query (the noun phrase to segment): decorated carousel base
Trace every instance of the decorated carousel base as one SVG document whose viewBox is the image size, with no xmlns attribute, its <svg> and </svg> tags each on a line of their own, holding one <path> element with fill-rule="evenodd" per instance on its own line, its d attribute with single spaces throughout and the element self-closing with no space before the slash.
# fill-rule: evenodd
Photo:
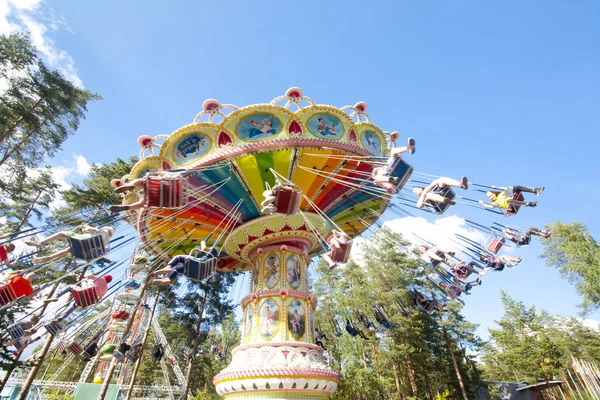
<svg viewBox="0 0 600 400">
<path fill-rule="evenodd" d="M 231 364 L 213 379 L 218 394 L 228 399 L 327 399 L 337 388 L 340 379 L 338 374 L 330 370 L 324 361 L 322 348 L 312 344 L 300 342 L 269 342 L 271 343 L 242 345 L 233 350 Z"/>
</svg>

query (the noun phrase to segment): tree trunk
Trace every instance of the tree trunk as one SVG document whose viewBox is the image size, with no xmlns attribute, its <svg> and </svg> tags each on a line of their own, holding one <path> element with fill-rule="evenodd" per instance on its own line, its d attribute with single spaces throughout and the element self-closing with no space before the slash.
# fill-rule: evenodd
<svg viewBox="0 0 600 400">
<path fill-rule="evenodd" d="M 434 400 L 434 396 L 432 391 L 431 384 L 428 373 L 425 373 L 424 375 L 426 387 L 427 392 L 429 400 Z"/>
<path fill-rule="evenodd" d="M 464 384 L 453 349 L 451 343 L 449 336 L 445 327 L 442 322 L 442 331 L 448 348 L 458 380 L 459 384 L 464 400 L 468 400 L 468 396 Z"/>
<path fill-rule="evenodd" d="M 205 289 L 202 299 L 199 312 L 199 317 L 197 325 L 195 331 L 196 336 L 193 348 L 193 351 L 192 355 L 188 361 L 186 372 L 186 383 L 183 394 L 181 398 L 182 400 L 186 400 L 188 397 L 189 390 L 191 383 L 192 368 L 193 360 L 195 356 L 199 342 L 200 336 L 200 330 L 205 306 L 207 297 L 207 293 Z"/>
<path fill-rule="evenodd" d="M 11 127 L 6 130 L 0 137 L 0 145 L 4 140 L 4 139 L 11 135 L 11 134 L 20 124 L 24 118 L 22 114 L 14 123 L 13 123 Z M 29 110 L 29 112 L 31 112 L 35 110 L 41 103 L 43 101 L 43 97 L 40 97 Z"/>
<path fill-rule="evenodd" d="M 133 369 L 131 378 L 127 393 L 126 400 L 130 399 L 133 392 L 133 388 L 135 383 L 136 377 L 142 361 L 143 352 L 136 361 Z M 146 344 L 147 340 L 152 324 L 152 320 L 158 303 L 159 297 L 157 296 L 151 312 L 148 325 L 144 333 L 142 340 L 142 348 L 144 348 Z"/>
<path fill-rule="evenodd" d="M 413 395 L 417 395 L 417 391 L 418 389 L 416 384 L 414 366 L 408 354 L 405 354 L 405 359 L 408 370 L 410 383 L 412 392 Z M 405 345 L 405 340 L 404 336 L 401 336 L 401 342 L 404 347 Z"/>
<path fill-rule="evenodd" d="M 380 373 L 379 369 L 378 362 L 377 350 L 374 342 L 372 342 L 371 345 L 372 345 L 373 357 L 376 369 L 377 376 L 380 377 Z"/>
<path fill-rule="evenodd" d="M 37 203 L 38 200 L 44 192 L 44 189 L 37 194 L 37 195 L 30 206 L 25 214 L 19 223 L 19 226 L 18 231 L 20 231 L 23 225 L 26 223 L 29 216 Z"/>
<path fill-rule="evenodd" d="M 395 360 L 392 359 L 393 375 L 394 373 L 395 383 L 399 397 L 402 390 L 399 376 L 396 363 Z"/>
<path fill-rule="evenodd" d="M 46 118 L 41 122 L 43 123 L 39 124 L 37 128 L 26 133 L 20 141 L 16 144 L 12 146 L 12 148 L 7 149 L 6 152 L 0 161 L 0 166 L 2 166 L 14 153 L 18 148 L 29 140 L 32 135 L 48 121 L 48 118 Z"/>
</svg>

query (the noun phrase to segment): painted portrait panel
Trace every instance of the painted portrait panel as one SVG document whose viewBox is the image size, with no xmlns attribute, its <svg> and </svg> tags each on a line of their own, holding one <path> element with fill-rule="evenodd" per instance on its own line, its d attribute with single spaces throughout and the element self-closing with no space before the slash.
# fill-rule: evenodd
<svg viewBox="0 0 600 400">
<path fill-rule="evenodd" d="M 258 113 L 242 118 L 236 127 L 236 131 L 239 137 L 244 140 L 251 141 L 268 139 L 273 137 L 280 133 L 282 126 L 281 121 L 271 113 Z"/>
<path fill-rule="evenodd" d="M 252 268 L 252 270 L 251 291 L 255 291 L 258 285 L 259 277 L 258 261 L 254 261 Z"/>
<path fill-rule="evenodd" d="M 244 321 L 244 340 L 249 340 L 251 333 L 253 321 L 253 312 L 252 307 L 248 306 L 245 310 Z"/>
<path fill-rule="evenodd" d="M 287 279 L 289 284 L 291 288 L 296 289 L 300 286 L 301 278 L 300 262 L 297 255 L 291 255 L 287 261 Z"/>
<path fill-rule="evenodd" d="M 362 145 L 370 152 L 376 155 L 381 154 L 381 140 L 374 132 L 366 130 L 362 135 L 361 140 Z"/>
<path fill-rule="evenodd" d="M 288 329 L 291 334 L 295 340 L 301 340 L 305 333 L 306 321 L 305 311 L 303 306 L 299 300 L 293 300 L 288 307 Z"/>
<path fill-rule="evenodd" d="M 308 121 L 307 126 L 311 133 L 318 137 L 328 139 L 337 139 L 341 138 L 344 132 L 344 128 L 339 118 L 333 115 L 324 113 L 320 113 L 312 116 Z"/>
<path fill-rule="evenodd" d="M 264 339 L 269 340 L 278 332 L 279 328 L 279 308 L 273 299 L 267 299 L 262 302 L 259 313 L 260 313 L 260 334 Z"/>
<path fill-rule="evenodd" d="M 210 139 L 205 135 L 197 133 L 194 133 L 179 140 L 174 147 L 172 156 L 174 160 L 180 164 L 187 164 L 202 157 L 209 149 L 211 144 Z"/>
<path fill-rule="evenodd" d="M 267 257 L 265 264 L 264 271 L 264 282 L 266 287 L 270 289 L 275 287 L 279 281 L 279 269 L 280 265 L 279 260 L 277 256 L 272 254 Z"/>
<path fill-rule="evenodd" d="M 142 178 L 148 174 L 148 173 L 152 173 L 156 172 L 156 169 L 154 168 L 146 168 L 141 171 L 139 176 L 138 177 L 138 178 Z"/>
</svg>

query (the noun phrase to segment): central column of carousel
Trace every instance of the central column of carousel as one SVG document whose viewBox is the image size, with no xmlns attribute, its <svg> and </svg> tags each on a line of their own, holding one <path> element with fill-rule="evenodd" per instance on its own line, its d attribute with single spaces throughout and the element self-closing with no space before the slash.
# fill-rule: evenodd
<svg viewBox="0 0 600 400">
<path fill-rule="evenodd" d="M 307 250 L 310 240 L 304 241 L 297 238 L 286 240 L 284 235 L 252 249 L 247 256 L 251 263 L 247 266 L 251 271 L 250 294 L 242 300 L 243 320 L 242 343 L 232 351 L 232 360 L 229 366 L 213 379 L 218 394 L 228 399 L 326 399 L 336 390 L 339 382 L 339 375 L 328 368 L 323 357 L 323 348 L 314 344 L 314 315 L 316 302 L 309 292 L 308 279 L 309 260 Z"/>
</svg>

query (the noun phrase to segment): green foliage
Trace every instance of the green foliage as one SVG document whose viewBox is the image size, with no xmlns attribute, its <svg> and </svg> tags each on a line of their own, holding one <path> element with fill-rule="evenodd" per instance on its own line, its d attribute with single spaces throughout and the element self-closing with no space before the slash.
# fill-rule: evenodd
<svg viewBox="0 0 600 400">
<path fill-rule="evenodd" d="M 34 226 L 32 219 L 39 221 L 43 218 L 43 213 L 48 211 L 51 203 L 56 196 L 59 185 L 53 181 L 51 169 L 47 168 L 39 171 L 39 175 L 35 176 L 31 173 L 18 180 L 19 184 L 15 187 L 10 188 L 7 192 L 10 193 L 11 202 L 0 202 L 0 218 L 5 218 L 6 222 L 2 227 L 3 233 L 11 233 Z"/>
<path fill-rule="evenodd" d="M 476 326 L 464 320 L 457 309 L 449 313 L 443 322 L 445 330 L 441 326 L 442 321 L 439 316 L 420 312 L 414 309 L 407 291 L 412 287 L 424 286 L 423 271 L 416 261 L 407 257 L 401 235 L 384 229 L 375 233 L 364 247 L 364 266 L 350 261 L 344 268 L 329 271 L 324 262 L 317 267 L 321 277 L 314 285 L 319 301 L 319 311 L 316 323 L 318 329 L 327 335 L 327 345 L 330 365 L 342 374 L 341 384 L 333 397 L 337 399 L 356 399 L 359 394 L 364 398 L 388 398 L 391 393 L 401 397 L 431 398 L 447 390 L 453 398 L 461 397 L 457 372 L 468 389 L 477 381 L 477 372 L 473 362 L 466 354 L 467 350 L 479 348 L 480 342 L 474 333 Z M 375 322 L 375 306 L 380 308 L 396 329 L 388 330 Z M 366 338 L 352 337 L 344 331 L 346 320 L 362 331 Z M 457 360 L 458 371 L 454 368 L 447 343 L 450 343 Z M 364 323 L 364 317 L 375 325 L 369 329 Z M 335 336 L 339 327 L 341 336 Z"/>
<path fill-rule="evenodd" d="M 67 137 L 76 131 L 87 109 L 88 101 L 100 99 L 100 96 L 87 90 L 76 87 L 57 72 L 48 69 L 38 56 L 28 37 L 21 34 L 0 36 L 0 78 L 7 84 L 7 89 L 2 94 L 0 104 L 0 166 L 11 160 L 11 164 L 28 167 L 37 167 L 46 157 L 54 155 Z"/>
<path fill-rule="evenodd" d="M 600 247 L 585 225 L 577 222 L 566 224 L 557 222 L 547 228 L 554 230 L 550 238 L 543 240 L 544 252 L 539 257 L 545 259 L 546 265 L 558 268 L 562 276 L 566 278 L 576 287 L 578 294 L 583 297 L 582 308 L 584 313 L 600 308 Z"/>
<path fill-rule="evenodd" d="M 97 211 L 99 207 L 107 207 L 112 204 L 116 204 L 121 202 L 119 195 L 115 194 L 114 189 L 109 182 L 113 179 L 119 179 L 125 175 L 129 174 L 133 166 L 138 160 L 136 157 L 132 157 L 128 160 L 123 160 L 119 158 L 113 162 L 107 163 L 100 165 L 92 165 L 90 170 L 89 177 L 84 180 L 82 185 L 73 185 L 73 187 L 63 193 L 64 198 L 68 205 L 66 211 L 71 210 L 87 215 L 93 214 Z"/>
<path fill-rule="evenodd" d="M 483 372 L 486 379 L 505 381 L 526 381 L 532 383 L 541 380 L 561 379 L 561 372 L 568 368 L 571 363 L 571 356 L 593 362 L 600 362 L 600 334 L 583 326 L 581 322 L 572 318 L 568 319 L 553 317 L 543 311 L 539 312 L 533 307 L 528 308 L 521 302 L 516 301 L 503 292 L 502 299 L 505 312 L 501 320 L 497 321 L 500 329 L 489 329 L 492 340 L 485 348 L 483 354 Z"/>
</svg>

